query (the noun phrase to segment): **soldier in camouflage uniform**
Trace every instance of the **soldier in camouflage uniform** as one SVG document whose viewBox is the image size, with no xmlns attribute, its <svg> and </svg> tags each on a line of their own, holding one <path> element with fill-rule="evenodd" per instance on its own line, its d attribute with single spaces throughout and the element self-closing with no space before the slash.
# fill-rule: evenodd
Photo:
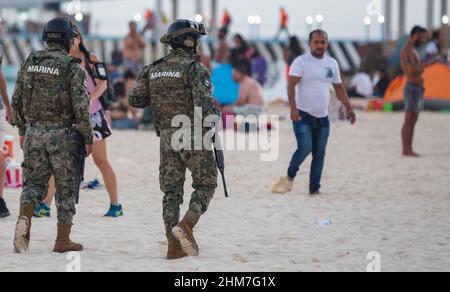
<svg viewBox="0 0 450 292">
<path fill-rule="evenodd" d="M 67 18 L 56 18 L 45 25 L 43 39 L 48 43 L 48 48 L 30 55 L 19 71 L 15 91 L 13 95 L 13 124 L 19 128 L 20 139 L 24 150 L 24 162 L 23 169 L 24 185 L 21 198 L 20 214 L 16 227 L 14 245 L 16 253 L 27 253 L 29 248 L 31 221 L 34 209 L 43 201 L 47 193 L 49 178 L 54 175 L 56 183 L 56 203 L 58 210 L 58 233 L 53 252 L 83 251 L 82 245 L 74 243 L 69 239 L 75 208 L 76 198 L 78 194 L 79 184 L 77 170 L 77 161 L 82 157 L 79 150 L 84 148 L 87 156 L 92 152 L 93 135 L 89 117 L 89 98 L 86 91 L 86 76 L 80 65 L 80 61 L 68 55 L 70 47 L 73 43 L 73 25 Z"/>
<path fill-rule="evenodd" d="M 214 154 L 211 150 L 212 142 L 211 135 L 205 138 L 206 143 L 198 148 L 192 148 L 194 125 L 194 120 L 199 121 L 197 131 L 204 135 L 209 133 L 212 127 L 203 127 L 204 118 L 213 116 L 212 121 L 216 122 L 220 117 L 220 113 L 212 100 L 210 74 L 205 66 L 201 64 L 197 51 L 199 46 L 199 39 L 206 34 L 203 26 L 187 20 L 177 20 L 170 26 L 166 35 L 161 39 L 161 43 L 170 45 L 172 49 L 168 56 L 144 68 L 139 77 L 136 85 L 130 94 L 129 101 L 131 106 L 142 108 L 150 106 L 155 117 L 155 124 L 158 135 L 161 139 L 160 144 L 161 161 L 160 166 L 160 186 L 165 195 L 163 201 L 163 216 L 169 245 L 167 259 L 175 259 L 190 256 L 197 256 L 199 252 L 198 246 L 193 235 L 193 229 L 202 215 L 206 212 L 217 187 L 217 169 Z M 173 149 L 173 138 L 180 130 L 178 123 L 172 124 L 175 117 L 185 116 L 191 125 L 181 127 L 190 134 L 189 141 L 191 148 Z M 185 177 L 187 168 L 192 172 L 194 192 L 191 199 L 188 212 L 180 223 L 180 206 L 183 202 Z"/>
</svg>

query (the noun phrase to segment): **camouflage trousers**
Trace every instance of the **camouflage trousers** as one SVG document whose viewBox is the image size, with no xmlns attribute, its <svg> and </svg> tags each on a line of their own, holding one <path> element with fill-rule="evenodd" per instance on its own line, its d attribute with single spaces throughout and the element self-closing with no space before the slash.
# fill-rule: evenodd
<svg viewBox="0 0 450 292">
<path fill-rule="evenodd" d="M 72 224 L 73 218 L 76 213 L 75 204 L 78 189 L 76 173 L 76 163 L 74 154 L 79 146 L 75 142 L 70 140 L 68 133 L 69 129 L 56 126 L 47 126 L 28 127 L 26 133 L 24 147 L 24 157 L 23 172 L 24 184 L 21 199 L 21 204 L 31 204 L 36 208 L 45 198 L 48 191 L 48 182 L 52 175 L 55 177 L 56 190 L 55 199 L 57 209 L 58 223 L 63 224 Z"/>
<path fill-rule="evenodd" d="M 171 143 L 172 135 L 172 131 L 162 131 L 161 136 L 160 153 L 161 157 L 160 172 L 160 186 L 162 191 L 165 195 L 163 201 L 163 216 L 166 232 L 170 233 L 173 228 L 180 222 L 180 207 L 183 203 L 184 191 L 184 186 L 186 175 L 188 169 L 192 174 L 194 191 L 191 197 L 189 206 L 189 210 L 200 216 L 206 212 L 217 188 L 217 179 L 218 173 L 215 159 L 213 151 L 187 151 L 183 150 L 179 151 L 175 151 L 172 147 Z"/>
</svg>

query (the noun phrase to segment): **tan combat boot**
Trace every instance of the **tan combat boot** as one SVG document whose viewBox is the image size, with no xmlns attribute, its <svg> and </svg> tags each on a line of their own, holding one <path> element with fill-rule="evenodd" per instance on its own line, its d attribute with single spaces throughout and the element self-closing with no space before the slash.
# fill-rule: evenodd
<svg viewBox="0 0 450 292">
<path fill-rule="evenodd" d="M 278 194 L 285 194 L 291 192 L 293 189 L 294 181 L 286 177 L 281 177 L 277 183 L 275 185 L 272 190 L 273 193 Z"/>
<path fill-rule="evenodd" d="M 16 226 L 14 240 L 14 249 L 16 253 L 21 254 L 25 254 L 29 252 L 30 235 L 31 229 L 31 219 L 33 215 L 34 209 L 33 204 L 21 204 L 20 209 L 20 214 Z"/>
<path fill-rule="evenodd" d="M 193 233 L 193 229 L 198 222 L 200 217 L 193 212 L 188 211 L 182 221 L 176 226 L 171 230 L 176 239 L 178 239 L 180 243 L 182 248 L 188 255 L 193 257 L 199 255 L 199 248 L 194 237 Z"/>
<path fill-rule="evenodd" d="M 75 243 L 70 240 L 70 234 L 72 225 L 70 224 L 58 224 L 58 229 L 57 238 L 54 246 L 54 250 L 52 250 L 56 253 L 62 253 L 76 251 L 74 252 L 79 252 L 83 251 L 83 246 L 80 244 Z"/>
<path fill-rule="evenodd" d="M 183 250 L 179 241 L 175 238 L 173 234 L 169 233 L 167 234 L 166 234 L 168 241 L 168 248 L 167 259 L 169 260 L 173 260 L 183 258 L 188 256 Z"/>
</svg>

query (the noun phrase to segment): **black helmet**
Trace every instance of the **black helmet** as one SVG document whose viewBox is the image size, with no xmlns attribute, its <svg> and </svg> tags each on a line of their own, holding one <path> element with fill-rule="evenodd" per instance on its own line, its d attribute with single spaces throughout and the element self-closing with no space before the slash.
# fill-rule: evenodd
<svg viewBox="0 0 450 292">
<path fill-rule="evenodd" d="M 76 36 L 74 29 L 74 26 L 71 21 L 67 18 L 63 17 L 59 17 L 54 19 L 50 21 L 44 26 L 42 38 L 44 42 L 58 42 L 66 44 L 69 44 L 72 39 Z"/>
<path fill-rule="evenodd" d="M 191 38 L 199 40 L 203 36 L 207 35 L 206 30 L 204 25 L 189 20 L 181 19 L 177 20 L 170 25 L 167 32 L 161 39 L 161 43 L 166 44 L 181 46 L 189 49 L 193 49 L 197 45 L 196 41 L 192 41 Z"/>
</svg>

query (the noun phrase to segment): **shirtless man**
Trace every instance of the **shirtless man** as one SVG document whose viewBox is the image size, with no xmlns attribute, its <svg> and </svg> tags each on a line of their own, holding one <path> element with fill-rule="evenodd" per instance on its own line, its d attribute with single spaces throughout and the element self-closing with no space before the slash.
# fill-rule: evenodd
<svg viewBox="0 0 450 292">
<path fill-rule="evenodd" d="M 146 46 L 144 39 L 138 34 L 137 29 L 137 24 L 133 22 L 130 22 L 129 25 L 130 30 L 129 34 L 125 37 L 124 42 L 124 49 L 123 53 L 124 61 L 124 66 L 133 71 L 133 73 L 137 75 L 140 71 L 141 67 L 140 63 L 141 63 L 143 52 Z"/>
<path fill-rule="evenodd" d="M 413 151 L 413 140 L 415 128 L 420 114 L 424 107 L 424 80 L 423 76 L 424 70 L 424 66 L 421 61 L 417 49 L 428 41 L 428 34 L 427 29 L 417 26 L 412 29 L 410 38 L 408 42 L 402 50 L 401 55 L 401 64 L 408 81 L 404 91 L 405 105 L 405 122 L 402 130 L 403 154 L 406 157 L 416 157 L 420 156 Z"/>
<path fill-rule="evenodd" d="M 258 116 L 263 112 L 264 108 L 263 90 L 260 84 L 255 80 L 249 76 L 249 73 L 251 65 L 247 62 L 243 62 L 236 65 L 233 69 L 233 78 L 240 86 L 239 93 L 239 97 L 237 101 L 234 105 L 234 112 L 245 116 L 250 115 L 254 115 Z"/>
</svg>

